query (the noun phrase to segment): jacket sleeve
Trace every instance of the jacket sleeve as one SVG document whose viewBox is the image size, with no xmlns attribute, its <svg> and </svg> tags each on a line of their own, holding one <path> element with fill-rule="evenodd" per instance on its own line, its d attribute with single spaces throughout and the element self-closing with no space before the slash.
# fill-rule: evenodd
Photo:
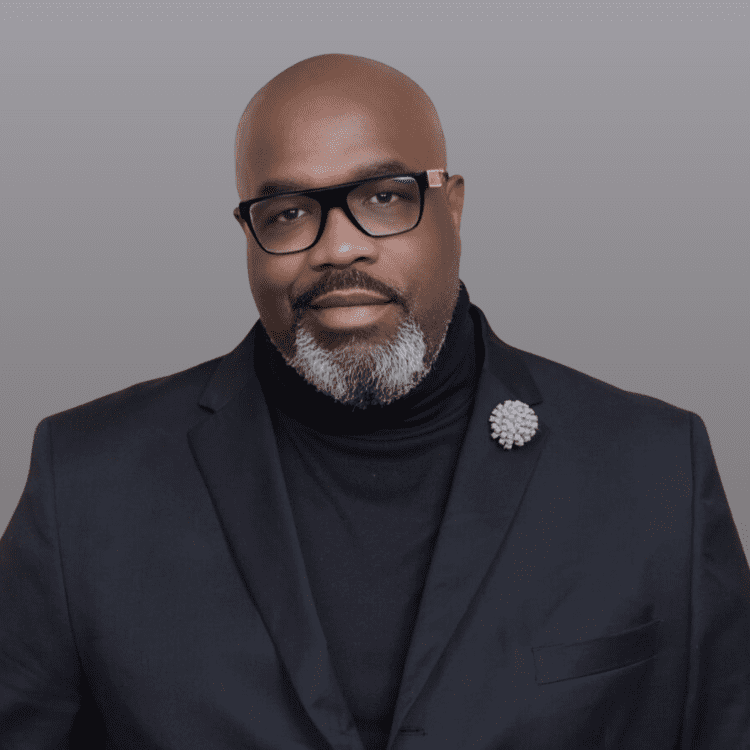
<svg viewBox="0 0 750 750">
<path fill-rule="evenodd" d="M 69 747 L 70 734 L 81 703 L 80 691 L 81 669 L 69 619 L 57 531 L 51 438 L 49 416 L 38 424 L 34 434 L 29 473 L 22 495 L 0 542 L 0 750 L 56 750 Z"/>
<path fill-rule="evenodd" d="M 697 414 L 691 414 L 692 469 L 693 473 L 693 513 L 690 644 L 689 672 L 680 750 L 714 750 L 718 748 L 750 750 L 750 571 L 723 488 L 704 422 Z"/>
</svg>

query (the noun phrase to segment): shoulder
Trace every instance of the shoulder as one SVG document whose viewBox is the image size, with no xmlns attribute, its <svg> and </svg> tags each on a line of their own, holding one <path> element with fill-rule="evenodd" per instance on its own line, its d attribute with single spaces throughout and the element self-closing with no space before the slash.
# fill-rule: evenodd
<svg viewBox="0 0 750 750">
<path fill-rule="evenodd" d="M 635 430 L 643 434 L 655 429 L 663 435 L 689 434 L 692 420 L 702 421 L 696 414 L 669 402 L 643 393 L 627 390 L 569 366 L 532 352 L 513 346 L 499 338 L 480 309 L 476 308 L 474 312 L 486 347 L 485 354 L 490 359 L 484 364 L 523 401 L 532 406 L 540 418 L 556 431 L 592 439 L 636 438 L 627 431 Z"/>
<path fill-rule="evenodd" d="M 530 352 L 515 349 L 516 354 L 521 358 L 543 399 L 536 408 L 542 418 L 558 431 L 580 440 L 582 444 L 591 443 L 618 445 L 625 450 L 631 450 L 635 444 L 648 445 L 681 444 L 688 450 L 691 433 L 696 423 L 705 430 L 702 419 L 695 413 L 663 400 L 643 393 L 626 390 L 571 367 Z"/>
<path fill-rule="evenodd" d="M 198 405 L 199 398 L 224 356 L 203 362 L 179 372 L 137 383 L 68 409 L 50 415 L 41 422 L 48 422 L 53 441 L 80 443 L 78 447 L 97 444 L 105 438 L 109 440 L 126 434 L 159 432 L 163 434 L 187 431 L 205 412 Z"/>
<path fill-rule="evenodd" d="M 575 395 L 591 399 L 603 405 L 608 403 L 614 406 L 641 409 L 682 416 L 692 413 L 667 401 L 642 393 L 627 390 L 595 377 L 590 374 L 530 352 L 516 349 L 543 393 L 558 397 Z"/>
</svg>

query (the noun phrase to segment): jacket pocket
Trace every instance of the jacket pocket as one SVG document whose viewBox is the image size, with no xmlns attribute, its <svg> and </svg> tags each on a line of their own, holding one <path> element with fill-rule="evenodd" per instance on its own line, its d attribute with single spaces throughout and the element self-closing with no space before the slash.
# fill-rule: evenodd
<svg viewBox="0 0 750 750">
<path fill-rule="evenodd" d="M 627 666 L 650 658 L 656 654 L 660 646 L 662 620 L 653 620 L 643 625 L 618 633 L 591 640 L 567 644 L 536 647 L 532 647 L 535 664 L 535 679 L 539 685 L 598 673 Z"/>
</svg>

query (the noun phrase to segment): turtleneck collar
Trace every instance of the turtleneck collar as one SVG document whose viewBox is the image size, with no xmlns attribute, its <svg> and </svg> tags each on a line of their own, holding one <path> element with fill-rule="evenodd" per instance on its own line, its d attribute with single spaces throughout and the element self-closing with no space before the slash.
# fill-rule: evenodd
<svg viewBox="0 0 750 750">
<path fill-rule="evenodd" d="M 369 437 L 405 435 L 442 426 L 457 418 L 469 407 L 481 365 L 478 361 L 474 322 L 469 312 L 470 300 L 464 284 L 460 282 L 459 296 L 443 345 L 430 372 L 411 392 L 387 405 L 375 405 L 362 409 L 344 405 L 316 389 L 285 362 L 263 327 L 259 326 L 255 346 L 254 365 L 269 408 L 280 410 L 295 420 L 319 432 L 334 435 L 365 435 Z"/>
</svg>

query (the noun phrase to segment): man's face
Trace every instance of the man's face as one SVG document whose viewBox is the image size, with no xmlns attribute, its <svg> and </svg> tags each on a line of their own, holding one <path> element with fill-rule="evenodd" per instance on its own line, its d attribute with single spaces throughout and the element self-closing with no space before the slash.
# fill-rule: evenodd
<svg viewBox="0 0 750 750">
<path fill-rule="evenodd" d="M 352 402 L 352 387 L 372 379 L 378 354 L 382 363 L 417 356 L 421 339 L 420 364 L 432 364 L 443 341 L 457 299 L 460 250 L 459 228 L 463 203 L 463 178 L 453 175 L 441 188 L 427 188 L 420 225 L 408 232 L 390 237 L 368 237 L 353 224 L 340 208 L 330 210 L 324 232 L 312 249 L 285 255 L 270 255 L 259 247 L 246 224 L 248 274 L 251 289 L 264 329 L 287 361 L 310 381 L 315 381 L 314 363 L 329 358 L 328 366 L 342 365 L 348 373 L 348 387 L 331 394 L 344 402 Z M 295 185 L 286 189 L 312 189 L 354 181 L 364 167 L 376 167 L 386 162 L 401 162 L 405 167 L 390 172 L 417 172 L 446 166 L 430 163 L 429 149 L 419 142 L 418 128 L 400 128 L 397 113 L 340 98 L 312 96 L 294 98 L 276 109 L 257 130 L 243 167 L 249 194 L 242 199 L 258 197 L 261 185 L 269 182 Z M 386 304 L 351 307 L 315 308 L 316 299 L 327 292 L 357 289 L 377 292 L 393 300 Z M 370 399 L 369 403 L 393 400 L 387 397 Z M 317 379 L 331 378 L 329 374 L 317 373 Z M 392 360 L 382 359 L 387 348 Z M 411 373 L 421 379 L 427 372 Z M 396 397 L 411 389 L 401 388 Z"/>
</svg>

